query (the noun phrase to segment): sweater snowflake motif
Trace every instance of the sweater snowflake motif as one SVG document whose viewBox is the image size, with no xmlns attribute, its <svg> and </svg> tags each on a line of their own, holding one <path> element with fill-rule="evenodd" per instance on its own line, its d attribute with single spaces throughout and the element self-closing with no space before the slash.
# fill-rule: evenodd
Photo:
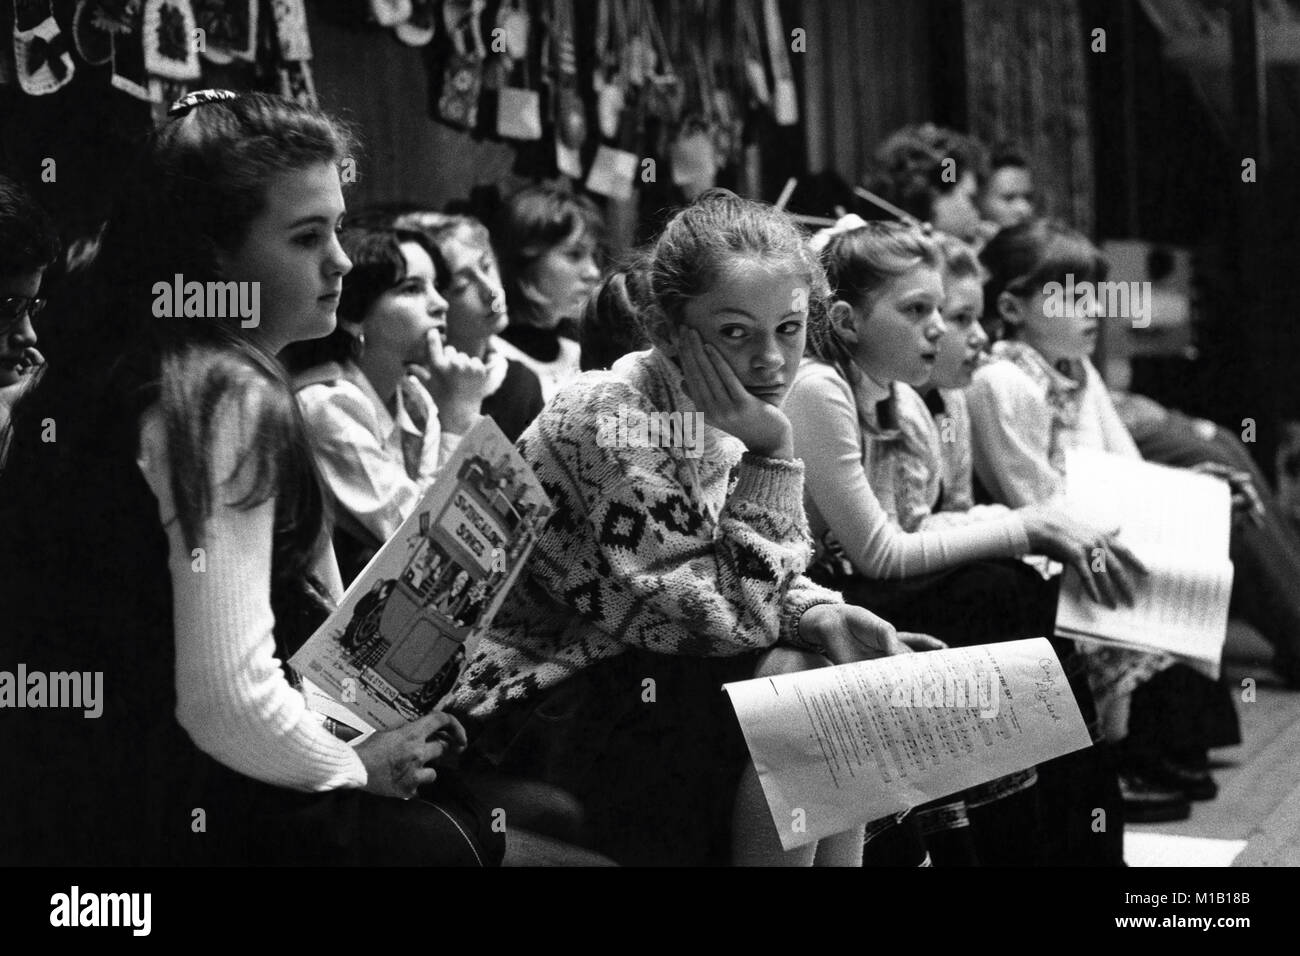
<svg viewBox="0 0 1300 956">
<path fill-rule="evenodd" d="M 453 692 L 450 708 L 483 719 L 506 704 L 530 699 L 593 664 L 635 646 L 652 652 L 691 656 L 732 656 L 766 648 L 779 642 L 800 646 L 797 621 L 806 609 L 818 603 L 841 603 L 840 595 L 817 586 L 804 576 L 812 549 L 802 505 L 803 463 L 753 457 L 735 437 L 705 424 L 701 447 L 616 447 L 617 417 L 697 411 L 683 389 L 680 370 L 657 350 L 625 355 L 611 370 L 586 373 L 563 390 L 521 437 L 519 449 L 535 470 L 555 507 L 524 576 L 511 592 Z"/>
</svg>

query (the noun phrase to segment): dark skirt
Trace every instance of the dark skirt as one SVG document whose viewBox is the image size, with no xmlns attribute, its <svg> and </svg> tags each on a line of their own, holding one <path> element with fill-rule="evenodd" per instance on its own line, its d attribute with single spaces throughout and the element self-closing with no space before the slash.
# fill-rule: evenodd
<svg viewBox="0 0 1300 956">
<path fill-rule="evenodd" d="M 596 663 L 526 705 L 500 711 L 484 723 L 462 716 L 472 743 L 461 764 L 469 771 L 487 767 L 506 775 L 540 781 L 571 794 L 584 807 L 584 844 L 625 865 L 726 865 L 731 860 L 731 826 L 736 790 L 750 755 L 722 684 L 751 678 L 761 655 L 760 651 L 729 658 L 701 658 L 663 655 L 630 648 L 617 657 Z"/>
</svg>

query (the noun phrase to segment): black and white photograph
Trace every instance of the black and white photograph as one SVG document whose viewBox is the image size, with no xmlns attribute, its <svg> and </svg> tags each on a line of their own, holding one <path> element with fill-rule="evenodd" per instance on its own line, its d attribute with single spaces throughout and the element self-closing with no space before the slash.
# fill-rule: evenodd
<svg viewBox="0 0 1300 956">
<path fill-rule="evenodd" d="M 667 888 L 648 869 L 674 869 L 673 895 L 701 899 L 707 925 L 752 892 L 909 925 L 1135 937 L 1170 928 L 1230 944 L 1286 917 L 1276 869 L 1300 866 L 1300 86 L 1300 0 L 0 0 L 0 866 L 22 890 L 0 906 L 0 926 L 180 939 L 247 909 L 239 887 L 310 923 L 327 885 L 349 900 L 434 913 L 416 866 L 545 870 L 455 890 L 451 916 L 508 927 L 629 928 Z M 886 869 L 878 878 L 789 874 L 773 884 L 710 869 Z M 337 867 L 375 872 L 341 884 Z"/>
</svg>

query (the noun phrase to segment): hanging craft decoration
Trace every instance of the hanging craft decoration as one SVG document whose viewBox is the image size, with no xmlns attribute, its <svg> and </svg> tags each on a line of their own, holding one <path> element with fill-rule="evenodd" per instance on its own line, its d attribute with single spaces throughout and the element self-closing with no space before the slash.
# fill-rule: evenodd
<svg viewBox="0 0 1300 956">
<path fill-rule="evenodd" d="M 145 53 L 140 28 L 141 24 L 138 18 L 129 29 L 113 34 L 112 74 L 110 82 L 113 87 L 143 101 L 152 102 L 152 95 L 149 84 L 149 76 L 145 64 Z"/>
<path fill-rule="evenodd" d="M 526 141 L 536 141 L 542 138 L 542 117 L 539 91 L 529 87 L 530 66 L 528 57 L 530 24 L 527 15 L 517 7 L 511 8 L 503 4 L 502 11 L 508 10 L 503 27 L 506 43 L 506 56 L 519 62 L 520 86 L 505 85 L 498 92 L 497 134 L 504 138 Z M 503 23 L 499 16 L 498 23 Z"/>
<path fill-rule="evenodd" d="M 272 11 L 278 49 L 281 60 L 292 63 L 312 59 L 312 52 L 308 30 L 304 0 L 272 0 Z"/>
<path fill-rule="evenodd" d="M 96 17 L 97 0 L 79 0 L 74 13 L 72 33 L 75 47 L 80 57 L 89 65 L 101 65 L 109 63 L 112 58 L 112 33 L 98 25 Z"/>
<path fill-rule="evenodd" d="M 394 32 L 398 40 L 410 47 L 423 47 L 432 42 L 436 33 L 436 17 L 433 0 L 412 0 L 409 18 L 394 25 Z"/>
<path fill-rule="evenodd" d="M 252 62 L 255 58 L 258 20 L 259 0 L 192 0 L 196 26 L 203 31 L 203 45 L 201 51 L 205 58 L 217 64 L 227 64 L 236 59 Z"/>
<path fill-rule="evenodd" d="M 144 8 L 142 38 L 146 72 L 152 75 L 168 79 L 181 80 L 197 79 L 202 75 L 195 40 L 196 25 L 193 10 L 188 0 L 147 0 Z"/>
<path fill-rule="evenodd" d="M 412 12 L 412 0 L 370 0 L 371 13 L 375 21 L 382 27 L 391 28 L 410 19 Z"/>
<path fill-rule="evenodd" d="M 478 22 L 485 5 L 482 0 L 447 0 L 443 7 L 444 24 L 451 39 L 452 49 L 443 70 L 442 88 L 437 105 L 437 114 L 447 124 L 470 130 L 477 124 L 478 105 L 482 84 L 482 71 L 486 50 Z"/>
<path fill-rule="evenodd" d="M 15 71 L 21 88 L 30 95 L 46 95 L 59 89 L 71 81 L 75 68 L 70 52 L 71 43 L 52 15 L 51 0 L 14 0 L 14 24 L 13 43 Z"/>
</svg>

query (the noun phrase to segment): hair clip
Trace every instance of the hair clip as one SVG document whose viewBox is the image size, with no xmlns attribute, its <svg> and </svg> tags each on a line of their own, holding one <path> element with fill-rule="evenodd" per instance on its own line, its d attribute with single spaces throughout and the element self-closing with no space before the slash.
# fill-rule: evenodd
<svg viewBox="0 0 1300 956">
<path fill-rule="evenodd" d="M 218 89 L 205 89 L 189 93 L 173 102 L 167 112 L 167 116 L 171 118 L 182 116 L 197 106 L 209 103 L 237 99 L 240 95 L 230 90 Z"/>
</svg>

